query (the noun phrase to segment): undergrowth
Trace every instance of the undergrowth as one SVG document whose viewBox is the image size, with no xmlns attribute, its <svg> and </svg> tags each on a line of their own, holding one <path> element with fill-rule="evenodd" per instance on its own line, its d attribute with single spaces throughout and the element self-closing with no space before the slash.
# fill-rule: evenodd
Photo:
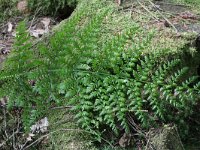
<svg viewBox="0 0 200 150">
<path fill-rule="evenodd" d="M 40 10 L 40 13 L 44 15 L 56 15 L 60 12 L 58 11 L 64 10 L 63 13 L 69 10 L 66 9 L 70 9 L 66 6 L 73 7 L 75 7 L 77 3 L 77 0 L 58 0 L 60 1 L 54 0 L 42 0 L 44 1 L 38 0 L 29 0 L 28 3 L 29 9 L 33 11 Z"/>
<path fill-rule="evenodd" d="M 189 76 L 190 68 L 181 65 L 181 61 L 178 57 L 171 59 L 164 55 L 146 54 L 143 53 L 144 49 L 151 43 L 152 34 L 148 33 L 143 39 L 138 40 L 138 34 L 143 30 L 136 24 L 132 25 L 127 31 L 114 36 L 108 40 L 98 40 L 102 35 L 101 29 L 105 25 L 103 24 L 114 12 L 114 8 L 109 5 L 106 7 L 107 2 L 91 1 L 90 4 L 85 3 L 68 21 L 64 27 L 52 36 L 47 44 L 40 42 L 34 50 L 26 32 L 25 23 L 21 23 L 18 27 L 16 40 L 13 50 L 4 65 L 4 67 L 0 74 L 0 78 L 2 83 L 0 90 L 0 97 L 8 96 L 8 108 L 13 109 L 22 109 L 22 116 L 24 125 L 28 131 L 30 126 L 37 118 L 44 115 L 50 107 L 57 105 L 72 105 L 75 112 L 77 120 L 81 127 L 95 135 L 96 139 L 100 141 L 102 133 L 107 129 L 111 129 L 117 136 L 120 131 L 133 132 L 130 120 L 134 120 L 137 124 L 145 129 L 161 125 L 165 123 L 175 123 L 179 128 L 182 135 L 186 135 L 188 130 L 187 118 L 193 114 L 193 107 L 198 103 L 200 83 L 197 76 Z M 88 19 L 81 28 L 77 28 L 84 17 Z M 93 11 L 93 16 L 89 15 L 88 11 Z"/>
<path fill-rule="evenodd" d="M 17 5 L 18 0 L 0 0 L 0 23 L 4 22 L 6 20 L 11 17 L 14 17 L 12 16 L 17 14 L 16 4 Z"/>
<path fill-rule="evenodd" d="M 195 9 L 199 14 L 200 2 L 199 0 L 171 0 L 178 3 L 183 4 L 187 6 L 190 6 L 194 12 Z"/>
</svg>

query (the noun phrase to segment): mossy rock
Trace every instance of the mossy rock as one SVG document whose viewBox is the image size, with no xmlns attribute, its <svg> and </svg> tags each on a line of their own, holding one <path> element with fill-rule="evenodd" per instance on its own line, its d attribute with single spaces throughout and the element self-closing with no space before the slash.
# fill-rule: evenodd
<svg viewBox="0 0 200 150">
<path fill-rule="evenodd" d="M 87 149 L 94 150 L 96 149 L 92 142 L 91 136 L 86 132 L 78 127 L 75 120 L 74 119 L 74 115 L 70 112 L 67 110 L 61 109 L 57 109 L 59 110 L 50 110 L 48 116 L 47 115 L 49 122 L 49 127 L 50 133 L 47 142 L 47 144 L 41 144 L 40 150 L 50 150 L 54 149 L 59 150 L 72 150 L 70 149 L 77 150 L 85 150 Z"/>
<path fill-rule="evenodd" d="M 179 136 L 178 131 L 177 133 L 177 128 L 175 126 L 165 125 L 164 127 L 150 131 L 149 136 L 150 134 L 150 144 L 149 149 L 163 150 L 184 150 L 184 148 Z"/>
</svg>

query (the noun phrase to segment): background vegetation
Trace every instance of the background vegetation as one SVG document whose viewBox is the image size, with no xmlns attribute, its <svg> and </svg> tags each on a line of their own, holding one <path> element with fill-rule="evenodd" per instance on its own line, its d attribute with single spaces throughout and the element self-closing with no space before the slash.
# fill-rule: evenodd
<svg viewBox="0 0 200 150">
<path fill-rule="evenodd" d="M 42 15 L 42 14 L 45 15 L 55 15 L 61 13 L 65 13 L 69 7 L 75 7 L 75 6 L 77 2 L 76 0 L 59 0 L 61 1 L 53 0 L 42 0 L 44 1 L 38 0 L 29 0 L 28 3 L 29 9 L 33 11 L 38 10 L 39 10 L 39 14 Z M 63 11 L 64 10 L 66 11 Z"/>
<path fill-rule="evenodd" d="M 138 23 L 129 21 L 129 16 L 124 15 L 118 20 L 113 19 L 118 12 L 116 8 L 111 1 L 101 0 L 103 1 L 92 0 L 85 2 L 79 2 L 75 11 L 63 26 L 49 37 L 47 42 L 41 42 L 36 45 L 32 45 L 31 38 L 26 31 L 25 22 L 20 23 L 18 26 L 16 39 L 11 53 L 5 62 L 0 74 L 1 83 L 0 88 L 0 97 L 8 96 L 8 107 L 10 110 L 17 109 L 22 109 L 22 118 L 25 129 L 28 132 L 31 125 L 39 118 L 46 115 L 49 109 L 55 106 L 71 106 L 74 112 L 76 120 L 80 126 L 95 137 L 95 140 L 101 141 L 105 131 L 109 131 L 111 141 L 121 133 L 134 133 L 137 131 L 133 127 L 133 121 L 144 130 L 147 130 L 154 126 L 158 127 L 164 124 L 172 123 L 177 125 L 182 137 L 187 137 L 190 125 L 188 122 L 189 118 L 194 115 L 195 110 L 199 103 L 200 87 L 199 78 L 197 72 L 190 72 L 194 69 L 183 60 L 184 52 L 164 51 L 161 46 L 156 53 L 146 50 L 150 45 L 156 33 L 150 32 L 146 33 Z M 73 6 L 75 1 L 63 1 L 55 8 L 54 1 L 36 1 L 32 0 L 29 7 L 33 9 L 41 7 L 48 14 L 57 12 L 67 4 Z M 186 54 L 193 60 L 192 54 Z M 193 56 L 199 55 L 197 51 Z"/>
<path fill-rule="evenodd" d="M 9 18 L 15 14 L 15 15 L 17 14 L 17 10 L 15 6 L 17 5 L 17 1 L 19 0 L 0 0 L 0 11 L 1 9 L 0 14 L 0 23 L 1 23 Z"/>
</svg>

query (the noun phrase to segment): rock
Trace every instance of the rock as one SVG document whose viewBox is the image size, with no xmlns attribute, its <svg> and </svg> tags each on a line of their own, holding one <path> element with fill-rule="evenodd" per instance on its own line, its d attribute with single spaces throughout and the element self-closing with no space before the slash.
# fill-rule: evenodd
<svg viewBox="0 0 200 150">
<path fill-rule="evenodd" d="M 172 14 L 177 14 L 182 13 L 188 10 L 188 7 L 183 5 L 180 5 L 172 3 L 167 2 L 160 0 L 156 0 L 158 1 L 155 1 L 156 6 L 160 8 L 162 11 L 166 12 L 170 12 Z"/>
<path fill-rule="evenodd" d="M 152 149 L 161 150 L 184 150 L 184 148 L 179 136 L 176 126 L 165 125 L 164 127 L 158 129 L 154 129 L 149 132 L 149 144 L 147 145 L 148 149 L 149 150 L 154 150 Z"/>
<path fill-rule="evenodd" d="M 122 137 L 120 138 L 119 143 L 120 147 L 124 147 L 123 148 L 130 146 L 131 142 L 131 138 L 132 138 L 131 134 L 124 133 Z"/>
<path fill-rule="evenodd" d="M 17 5 L 17 9 L 22 13 L 28 13 L 28 5 L 26 0 L 22 0 L 24 1 L 19 1 Z"/>
<path fill-rule="evenodd" d="M 121 5 L 122 1 L 123 0 L 115 0 L 115 2 L 119 5 Z"/>
</svg>

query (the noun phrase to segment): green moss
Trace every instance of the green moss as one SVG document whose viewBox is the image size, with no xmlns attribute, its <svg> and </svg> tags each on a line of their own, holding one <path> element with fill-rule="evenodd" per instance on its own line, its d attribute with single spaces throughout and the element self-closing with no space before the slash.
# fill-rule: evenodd
<svg viewBox="0 0 200 150">
<path fill-rule="evenodd" d="M 183 146 L 177 131 L 177 128 L 174 126 L 165 125 L 165 126 L 159 129 L 157 129 L 154 131 L 150 131 L 149 136 L 150 134 L 150 142 L 152 145 L 147 149 L 154 149 L 150 147 L 152 146 L 156 149 L 163 150 L 184 150 Z"/>
<path fill-rule="evenodd" d="M 41 150 L 50 150 L 54 149 L 59 150 L 70 150 L 72 149 L 77 150 L 81 150 L 81 149 L 85 150 L 87 149 L 94 150 L 96 149 L 94 145 L 92 144 L 92 140 L 89 134 L 78 127 L 75 120 L 74 119 L 74 115 L 67 110 L 63 109 L 59 109 L 57 110 L 50 110 L 47 117 L 48 117 L 50 126 L 50 135 L 48 138 L 48 144 L 44 145 L 42 145 Z"/>
<path fill-rule="evenodd" d="M 181 4 L 188 6 L 194 11 L 197 13 L 200 13 L 199 9 L 200 7 L 200 1 L 198 0 L 171 0 L 176 3 Z"/>
</svg>

